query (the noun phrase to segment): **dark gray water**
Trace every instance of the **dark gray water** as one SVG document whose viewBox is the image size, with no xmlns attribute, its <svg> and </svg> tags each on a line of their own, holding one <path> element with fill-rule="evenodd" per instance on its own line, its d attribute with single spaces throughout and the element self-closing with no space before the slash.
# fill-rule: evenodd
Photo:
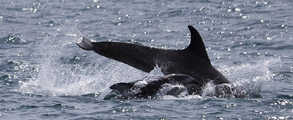
<svg viewBox="0 0 293 120">
<path fill-rule="evenodd" d="M 160 1 L 150 0 L 131 1 L 127 0 L 120 1 L 90 0 L 1 0 L 0 5 L 0 119 L 6 120 L 41 119 L 74 119 L 78 120 L 93 119 L 293 119 L 293 84 L 292 80 L 293 70 L 293 44 L 293 25 L 292 0 L 263 0 L 235 1 L 231 0 L 215 2 L 207 0 L 196 1 L 186 0 L 171 1 L 165 0 Z M 248 95 L 243 98 L 220 98 L 194 95 L 190 96 L 173 97 L 167 95 L 157 99 L 127 100 L 103 100 L 104 96 L 110 91 L 108 87 L 117 82 L 128 82 L 143 78 L 147 76 L 162 75 L 157 68 L 150 73 L 145 73 L 129 66 L 103 57 L 91 52 L 83 51 L 74 44 L 79 41 L 81 36 L 78 31 L 77 26 L 88 38 L 98 41 L 115 41 L 137 43 L 149 46 L 171 49 L 183 49 L 189 44 L 190 35 L 186 25 L 193 25 L 201 33 L 207 48 L 208 53 L 213 65 L 227 77 L 235 85 Z M 204 91 L 207 95 L 213 91 L 213 86 L 207 86 Z"/>
</svg>

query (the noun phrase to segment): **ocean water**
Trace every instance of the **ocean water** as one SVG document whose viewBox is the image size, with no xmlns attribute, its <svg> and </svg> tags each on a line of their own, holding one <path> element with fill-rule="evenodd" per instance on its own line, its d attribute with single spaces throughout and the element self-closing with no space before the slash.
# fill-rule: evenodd
<svg viewBox="0 0 293 120">
<path fill-rule="evenodd" d="M 293 119 L 293 53 L 293 25 L 292 0 L 253 0 L 243 1 L 225 0 L 221 1 L 201 0 L 196 1 L 188 0 L 141 0 L 135 1 L 122 0 L 0 0 L 0 120 L 11 120 L 68 119 L 72 120 L 113 119 L 164 119 L 221 119 Z M 145 73 L 124 64 L 81 49 L 75 44 L 83 36 L 78 32 L 79 28 L 83 35 L 96 41 L 117 41 L 134 43 L 168 49 L 183 49 L 189 44 L 190 36 L 187 25 L 192 25 L 199 31 L 203 38 L 212 64 L 230 80 L 233 84 L 242 90 L 247 95 L 243 98 L 225 97 L 218 98 L 206 95 L 213 92 L 213 85 L 207 85 L 202 96 L 194 95 L 175 97 L 164 95 L 157 99 L 111 100 L 103 100 L 104 96 L 110 92 L 109 86 L 118 82 L 129 82 L 151 76 L 163 75 L 157 67 L 150 73 Z"/>
</svg>

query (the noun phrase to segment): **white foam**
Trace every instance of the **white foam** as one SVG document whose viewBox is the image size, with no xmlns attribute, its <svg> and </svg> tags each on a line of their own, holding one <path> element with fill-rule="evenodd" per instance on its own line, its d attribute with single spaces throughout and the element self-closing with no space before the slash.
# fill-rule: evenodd
<svg viewBox="0 0 293 120">
<path fill-rule="evenodd" d="M 69 40 L 78 41 L 79 37 L 77 36 L 65 36 L 61 37 L 60 33 L 50 34 L 44 41 L 38 45 L 35 49 L 40 52 L 40 58 L 35 58 L 40 60 L 38 71 L 34 74 L 32 78 L 27 81 L 22 82 L 19 89 L 17 91 L 24 93 L 32 94 L 53 96 L 74 95 L 82 95 L 92 93 L 101 92 L 105 92 L 109 91 L 109 87 L 113 84 L 119 82 L 128 82 L 141 79 L 149 74 L 140 71 L 125 64 L 114 61 L 103 57 L 93 52 L 88 52 L 84 51 L 74 44 L 76 42 L 63 42 Z M 70 60 L 76 61 L 78 63 L 71 63 L 70 64 Z M 155 69 L 151 74 L 158 74 Z M 62 58 L 66 58 L 71 59 L 62 61 Z M 57 40 L 57 36 L 59 36 Z"/>
<path fill-rule="evenodd" d="M 222 66 L 218 69 L 232 82 L 231 89 L 233 86 L 236 90 L 232 91 L 232 96 L 235 95 L 248 96 L 246 97 L 258 95 L 257 96 L 261 95 L 261 89 L 264 82 L 267 82 L 271 80 L 274 75 L 271 71 L 270 68 L 280 61 L 280 59 L 272 58 L 271 59 L 267 59 L 263 61 L 259 61 L 255 63 L 248 63 L 240 65 L 234 66 Z M 216 85 L 209 83 L 208 83 L 205 87 L 203 91 L 203 96 L 215 95 Z"/>
</svg>

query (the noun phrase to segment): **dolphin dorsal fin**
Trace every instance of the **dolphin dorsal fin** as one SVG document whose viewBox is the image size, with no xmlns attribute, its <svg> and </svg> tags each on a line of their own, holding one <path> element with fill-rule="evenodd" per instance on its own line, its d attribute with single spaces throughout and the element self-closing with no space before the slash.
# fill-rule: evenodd
<svg viewBox="0 0 293 120">
<path fill-rule="evenodd" d="M 206 51 L 205 46 L 201 37 L 199 33 L 193 26 L 189 25 L 188 27 L 190 31 L 191 35 L 191 40 L 189 46 L 185 49 L 188 50 L 193 54 L 196 56 L 197 56 L 207 62 L 210 63 L 210 60 Z"/>
</svg>

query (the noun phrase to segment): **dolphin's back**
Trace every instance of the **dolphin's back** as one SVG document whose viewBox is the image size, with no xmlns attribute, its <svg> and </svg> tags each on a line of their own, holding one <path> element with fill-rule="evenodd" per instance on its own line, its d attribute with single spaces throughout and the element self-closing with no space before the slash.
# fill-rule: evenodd
<svg viewBox="0 0 293 120">
<path fill-rule="evenodd" d="M 83 38 L 83 40 L 79 43 L 76 44 L 83 49 L 88 50 L 92 50 L 97 53 L 101 55 L 124 63 L 141 70 L 147 72 L 152 71 L 157 64 L 165 75 L 168 74 L 185 74 L 190 76 L 195 79 L 204 81 L 206 83 L 210 81 L 215 81 L 213 82 L 217 84 L 226 83 L 230 82 L 218 71 L 212 66 L 209 58 L 203 41 L 198 31 L 192 26 L 188 26 L 191 34 L 191 39 L 190 43 L 186 49 L 180 50 L 170 50 L 162 49 L 135 44 L 128 43 L 114 42 L 91 42 L 87 39 Z"/>
</svg>

